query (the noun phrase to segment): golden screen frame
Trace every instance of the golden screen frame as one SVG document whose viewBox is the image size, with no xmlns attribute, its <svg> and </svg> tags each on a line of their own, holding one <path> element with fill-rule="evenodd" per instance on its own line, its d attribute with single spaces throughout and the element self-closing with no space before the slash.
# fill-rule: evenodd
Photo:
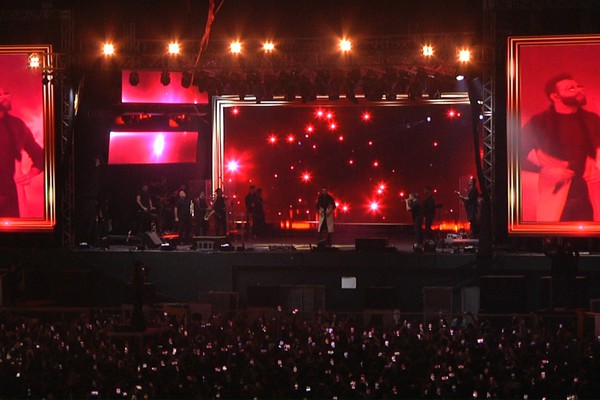
<svg viewBox="0 0 600 400">
<path fill-rule="evenodd" d="M 53 85 L 49 82 L 42 82 L 43 75 L 42 71 L 52 71 L 51 59 L 52 45 L 6 45 L 0 47 L 0 70 L 4 73 L 0 85 L 7 86 L 3 89 L 11 92 L 11 98 L 12 106 L 11 115 L 22 119 L 31 131 L 36 142 L 42 147 L 44 155 L 44 165 L 42 173 L 32 179 L 25 188 L 18 187 L 19 203 L 19 217 L 0 217 L 0 232 L 45 232 L 52 231 L 56 224 L 56 216 L 55 155 L 55 123 L 53 93 Z M 24 152 L 20 160 L 16 162 L 17 174 L 27 170 L 27 156 Z M 40 68 L 29 68 L 29 58 L 33 53 L 39 56 Z"/>
<path fill-rule="evenodd" d="M 595 209 L 593 219 L 581 221 L 560 221 L 562 212 L 560 208 L 554 213 L 546 212 L 546 205 L 540 173 L 532 173 L 523 169 L 521 163 L 523 156 L 520 149 L 523 139 L 522 134 L 524 125 L 535 115 L 539 115 L 550 107 L 550 103 L 544 91 L 544 85 L 553 76 L 563 73 L 570 73 L 575 80 L 586 86 L 588 102 L 583 108 L 600 115 L 600 79 L 595 77 L 600 56 L 600 35 L 562 35 L 564 36 L 508 37 L 507 84 L 507 146 L 508 190 L 508 233 L 517 236 L 536 236 L 547 235 L 584 237 L 598 235 L 600 231 L 600 219 Z"/>
</svg>

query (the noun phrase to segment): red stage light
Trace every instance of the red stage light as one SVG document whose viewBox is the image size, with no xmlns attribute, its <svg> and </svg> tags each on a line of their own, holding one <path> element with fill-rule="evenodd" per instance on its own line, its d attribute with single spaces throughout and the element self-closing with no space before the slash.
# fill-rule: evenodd
<svg viewBox="0 0 600 400">
<path fill-rule="evenodd" d="M 344 136 L 340 135 L 338 138 L 339 141 L 343 141 L 344 140 Z"/>
<path fill-rule="evenodd" d="M 240 112 L 238 107 L 233 107 L 231 112 L 232 112 L 233 115 L 238 115 L 239 113 Z"/>
<path fill-rule="evenodd" d="M 306 129 L 307 132 L 309 133 L 313 133 L 314 131 L 314 127 L 312 125 L 308 125 Z"/>
<path fill-rule="evenodd" d="M 322 109 L 317 109 L 315 113 L 315 116 L 320 119 L 324 117 L 325 113 Z"/>
<path fill-rule="evenodd" d="M 332 119 L 333 117 L 333 113 L 329 112 L 326 114 L 326 118 L 328 119 Z"/>
<path fill-rule="evenodd" d="M 349 160 L 349 164 L 352 165 L 354 164 L 354 160 L 350 159 L 352 160 Z"/>
<path fill-rule="evenodd" d="M 275 135 L 270 135 L 268 139 L 268 142 L 271 144 L 276 144 L 277 140 L 277 136 Z"/>
<path fill-rule="evenodd" d="M 295 141 L 295 137 L 292 135 L 288 135 L 287 138 L 288 143 L 293 143 Z"/>
<path fill-rule="evenodd" d="M 433 141 L 433 146 L 436 147 L 438 146 L 438 142 L 436 140 L 434 143 Z"/>
<path fill-rule="evenodd" d="M 302 175 L 302 181 L 307 182 L 308 182 L 311 180 L 311 176 L 310 173 L 306 172 L 305 171 Z"/>
<path fill-rule="evenodd" d="M 337 124 L 334 122 L 333 122 L 329 125 L 329 129 L 332 130 L 332 131 L 337 129 Z"/>
<path fill-rule="evenodd" d="M 373 201 L 371 203 L 370 201 L 369 207 L 370 211 L 375 212 L 379 210 L 380 208 L 379 202 Z"/>
<path fill-rule="evenodd" d="M 374 166 L 372 167 L 378 167 L 379 166 L 379 162 L 378 161 L 374 161 L 372 165 Z"/>
<path fill-rule="evenodd" d="M 371 114 L 368 112 L 364 112 L 362 115 L 362 120 L 365 121 L 369 121 L 371 118 Z"/>
<path fill-rule="evenodd" d="M 227 170 L 230 172 L 236 172 L 238 171 L 240 166 L 238 162 L 234 160 L 227 162 Z"/>
</svg>

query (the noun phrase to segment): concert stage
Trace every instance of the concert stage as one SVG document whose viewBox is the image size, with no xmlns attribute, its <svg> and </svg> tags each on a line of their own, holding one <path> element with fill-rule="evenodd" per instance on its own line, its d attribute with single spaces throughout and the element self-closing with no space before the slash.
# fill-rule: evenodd
<svg viewBox="0 0 600 400">
<path fill-rule="evenodd" d="M 168 251 L 124 243 L 112 244 L 106 248 L 47 249 L 27 250 L 7 249 L 1 267 L 6 268 L 12 264 L 19 265 L 23 272 L 26 298 L 63 306 L 118 306 L 129 301 L 128 283 L 135 263 L 140 262 L 147 266 L 148 303 L 212 303 L 214 308 L 223 310 L 252 307 L 281 307 L 309 312 L 316 310 L 358 312 L 366 310 L 399 310 L 403 312 L 421 312 L 429 310 L 468 311 L 491 313 L 526 313 L 552 307 L 550 284 L 550 259 L 540 253 L 494 249 L 490 258 L 478 255 L 472 241 L 466 246 L 455 247 L 442 240 L 435 249 L 423 252 L 414 252 L 411 238 L 404 229 L 384 232 L 387 236 L 371 235 L 356 237 L 345 233 L 343 227 L 335 234 L 333 247 L 318 247 L 314 232 L 245 241 L 235 238 L 226 243 L 217 237 L 212 249 L 177 246 Z M 600 298 L 599 254 L 583 253 L 580 260 L 573 303 L 577 308 L 588 309 L 590 299 Z"/>
</svg>

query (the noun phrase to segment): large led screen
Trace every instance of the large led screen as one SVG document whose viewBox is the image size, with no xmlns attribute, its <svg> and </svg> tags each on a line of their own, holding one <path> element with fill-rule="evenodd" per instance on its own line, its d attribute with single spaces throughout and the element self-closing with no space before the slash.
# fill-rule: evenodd
<svg viewBox="0 0 600 400">
<path fill-rule="evenodd" d="M 154 131 L 150 132 L 132 131 L 125 132 L 121 131 L 111 131 L 109 137 L 109 151 L 108 164 L 162 164 L 185 163 L 195 163 L 197 150 L 198 132 L 180 131 Z"/>
<path fill-rule="evenodd" d="M 549 234 L 586 236 L 600 233 L 600 77 L 597 70 L 600 63 L 600 36 L 589 36 L 514 37 L 509 40 L 507 132 L 509 191 L 509 232 L 515 234 Z"/>
<path fill-rule="evenodd" d="M 475 175 L 470 109 L 466 92 L 434 100 L 410 100 L 405 98 L 394 101 L 371 102 L 361 98 L 356 105 L 344 98 L 337 101 L 319 100 L 307 103 L 265 102 L 260 104 L 229 98 L 214 99 L 213 186 L 222 187 L 230 202 L 232 215 L 237 219 L 244 216 L 244 198 L 251 185 L 261 189 L 267 221 L 278 226 L 300 225 L 316 221 L 316 200 L 322 187 L 326 186 L 336 201 L 336 222 L 358 224 L 411 224 L 411 214 L 406 210 L 405 201 L 411 191 L 423 194 L 425 186 L 431 187 L 438 207 L 435 224 L 448 223 L 453 227 L 465 221 L 464 207 L 454 191 L 465 191 L 470 176 Z"/>
<path fill-rule="evenodd" d="M 52 96 L 52 85 L 42 83 L 42 70 L 50 71 L 51 46 L 33 45 L 29 46 L 0 46 L 0 231 L 39 231 L 52 230 L 55 224 L 54 150 L 54 122 Z M 29 68 L 30 57 L 39 59 L 39 68 Z"/>
</svg>

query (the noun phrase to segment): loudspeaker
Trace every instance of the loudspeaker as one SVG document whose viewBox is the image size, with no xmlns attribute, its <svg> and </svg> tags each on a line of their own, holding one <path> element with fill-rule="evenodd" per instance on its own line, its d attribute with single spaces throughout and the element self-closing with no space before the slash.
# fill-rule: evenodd
<svg viewBox="0 0 600 400">
<path fill-rule="evenodd" d="M 158 236 L 156 232 L 152 231 L 147 231 L 142 236 L 144 244 L 145 244 L 149 247 L 153 247 L 154 248 L 158 247 L 163 243 L 159 236 Z"/>
<path fill-rule="evenodd" d="M 379 252 L 385 252 L 387 245 L 387 239 L 383 238 L 356 238 L 355 241 L 355 251 Z"/>
</svg>

